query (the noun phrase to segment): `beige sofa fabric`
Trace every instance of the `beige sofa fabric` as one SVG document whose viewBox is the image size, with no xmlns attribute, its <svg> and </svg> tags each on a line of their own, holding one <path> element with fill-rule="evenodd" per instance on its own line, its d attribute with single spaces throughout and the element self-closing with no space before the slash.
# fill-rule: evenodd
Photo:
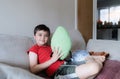
<svg viewBox="0 0 120 79">
<path fill-rule="evenodd" d="M 10 64 L 8 65 L 10 65 L 19 67 L 27 69 L 29 68 L 28 56 L 26 52 L 27 52 L 28 48 L 30 48 L 33 44 L 33 42 L 31 38 L 25 36 L 21 36 L 13 35 L 0 34 L 0 63 Z"/>
</svg>

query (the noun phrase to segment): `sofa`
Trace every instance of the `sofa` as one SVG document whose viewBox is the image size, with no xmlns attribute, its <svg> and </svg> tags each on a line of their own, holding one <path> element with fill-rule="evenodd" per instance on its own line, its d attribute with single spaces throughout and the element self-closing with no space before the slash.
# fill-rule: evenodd
<svg viewBox="0 0 120 79">
<path fill-rule="evenodd" d="M 38 75 L 32 74 L 29 70 L 29 60 L 28 56 L 27 51 L 34 43 L 34 41 L 32 37 L 16 35 L 2 34 L 0 34 L 0 79 L 45 79 L 47 78 Z M 71 35 L 72 41 L 72 49 L 70 50 L 74 51 L 79 49 L 80 50 L 94 51 L 99 52 L 104 51 L 109 53 L 110 55 L 110 57 L 105 61 L 104 66 L 100 73 L 97 75 L 95 79 L 120 79 L 120 75 L 119 77 L 120 71 L 119 72 L 120 63 L 120 54 L 119 56 L 120 48 L 120 43 L 119 41 L 103 40 L 96 40 L 90 39 L 86 45 L 83 39 L 82 41 L 83 38 L 79 37 L 77 41 L 77 38 L 76 40 L 73 34 L 73 38 Z M 80 42 L 79 40 L 80 38 Z"/>
<path fill-rule="evenodd" d="M 33 39 L 33 37 L 26 36 L 16 35 L 4 34 L 0 34 L 0 79 L 47 79 L 45 78 L 50 79 L 47 77 L 42 77 L 45 76 L 40 74 L 40 76 L 38 75 L 32 74 L 29 69 L 29 60 L 27 52 L 30 47 L 35 43 Z M 72 30 L 72 33 L 69 34 L 72 36 L 70 36 L 72 40 L 71 40 L 73 44 L 71 50 L 73 51 L 77 49 L 85 49 L 86 45 L 84 40 L 83 39 L 82 35 L 76 30 Z M 78 37 L 74 37 L 76 36 L 74 34 L 78 35 Z"/>
</svg>

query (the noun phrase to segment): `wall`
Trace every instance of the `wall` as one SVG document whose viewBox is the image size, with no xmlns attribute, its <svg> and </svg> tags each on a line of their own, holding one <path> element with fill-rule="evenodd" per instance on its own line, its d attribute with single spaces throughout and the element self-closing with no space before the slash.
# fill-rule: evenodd
<svg viewBox="0 0 120 79">
<path fill-rule="evenodd" d="M 56 27 L 61 25 L 66 27 L 69 30 L 73 30 L 75 27 L 75 19 L 74 4 L 74 0 L 0 0 L 0 33 L 4 34 L 19 35 L 28 36 L 32 36 L 33 34 L 33 30 L 36 25 L 43 23 L 50 27 L 50 28 L 53 32 L 56 28 Z"/>
<path fill-rule="evenodd" d="M 93 0 L 78 0 L 78 28 L 81 33 L 82 33 L 83 37 L 84 38 L 86 42 L 91 38 L 92 38 L 93 23 L 93 18 L 92 20 L 93 16 Z"/>
</svg>

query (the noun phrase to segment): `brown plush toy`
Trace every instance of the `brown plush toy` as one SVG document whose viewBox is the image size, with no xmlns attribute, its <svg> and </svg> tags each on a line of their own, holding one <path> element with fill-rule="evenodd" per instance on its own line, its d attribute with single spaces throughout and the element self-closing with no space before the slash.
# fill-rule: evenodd
<svg viewBox="0 0 120 79">
<path fill-rule="evenodd" d="M 105 56 L 107 58 L 109 55 L 109 53 L 102 51 L 104 52 L 96 52 L 92 51 L 88 53 L 93 56 Z"/>
</svg>

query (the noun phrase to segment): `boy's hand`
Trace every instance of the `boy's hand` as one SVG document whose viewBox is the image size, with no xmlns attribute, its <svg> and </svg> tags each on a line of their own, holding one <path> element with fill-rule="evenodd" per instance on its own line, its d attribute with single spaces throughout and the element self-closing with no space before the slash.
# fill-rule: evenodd
<svg viewBox="0 0 120 79">
<path fill-rule="evenodd" d="M 61 48 L 54 48 L 53 51 L 53 53 L 51 58 L 52 62 L 56 62 L 63 54 L 60 52 L 63 52 L 59 49 Z"/>
</svg>

